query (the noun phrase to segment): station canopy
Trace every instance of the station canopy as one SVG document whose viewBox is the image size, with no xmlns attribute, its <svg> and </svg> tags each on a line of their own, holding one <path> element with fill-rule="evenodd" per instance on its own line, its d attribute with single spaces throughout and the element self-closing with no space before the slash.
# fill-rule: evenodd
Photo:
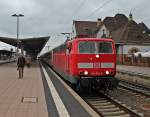
<svg viewBox="0 0 150 117">
<path fill-rule="evenodd" d="M 17 43 L 18 41 L 19 43 L 18 45 L 20 49 L 22 44 L 23 50 L 24 50 L 28 53 L 26 54 L 30 54 L 32 56 L 37 57 L 37 56 L 41 51 L 42 49 L 45 45 L 49 39 L 50 37 L 48 36 L 46 37 L 39 37 L 27 38 L 19 39 L 17 42 L 17 39 L 15 38 L 1 37 L 0 36 L 0 41 L 1 41 L 3 42 L 14 46 L 17 47 Z"/>
</svg>

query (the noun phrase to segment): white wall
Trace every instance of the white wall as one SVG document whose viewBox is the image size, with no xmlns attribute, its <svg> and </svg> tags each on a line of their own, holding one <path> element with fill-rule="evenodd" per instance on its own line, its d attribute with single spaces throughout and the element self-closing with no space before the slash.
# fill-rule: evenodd
<svg viewBox="0 0 150 117">
<path fill-rule="evenodd" d="M 106 35 L 106 37 L 109 37 L 109 32 L 105 26 L 106 25 L 102 25 L 102 26 L 98 32 L 97 34 L 97 38 L 101 38 L 103 34 L 103 29 L 104 31 L 104 32 Z"/>
<path fill-rule="evenodd" d="M 123 54 L 128 54 L 128 53 L 130 49 L 136 47 L 137 48 L 142 52 L 150 51 L 150 46 L 146 46 L 138 45 L 124 45 L 123 48 Z M 122 54 L 122 47 L 120 45 L 119 48 L 118 54 Z"/>
</svg>

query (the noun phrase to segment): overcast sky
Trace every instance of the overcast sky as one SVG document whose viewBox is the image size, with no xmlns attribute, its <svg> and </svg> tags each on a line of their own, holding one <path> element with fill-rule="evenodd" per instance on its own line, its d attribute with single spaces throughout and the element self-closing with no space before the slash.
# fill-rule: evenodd
<svg viewBox="0 0 150 117">
<path fill-rule="evenodd" d="M 140 22 L 142 21 L 147 24 L 148 27 L 150 27 L 150 0 L 0 0 L 0 36 L 3 37 L 16 37 L 16 18 L 11 16 L 13 14 L 22 14 L 25 16 L 20 18 L 20 37 L 31 37 L 46 36 L 50 36 L 57 41 L 57 35 L 59 39 L 60 37 L 60 33 L 65 32 L 71 32 L 72 28 L 72 24 L 73 20 L 91 20 L 96 21 L 98 17 L 103 19 L 107 16 L 113 16 L 117 13 L 123 13 L 127 15 L 131 12 L 133 13 L 133 17 L 135 21 Z M 55 38 L 52 37 L 54 36 Z"/>
</svg>

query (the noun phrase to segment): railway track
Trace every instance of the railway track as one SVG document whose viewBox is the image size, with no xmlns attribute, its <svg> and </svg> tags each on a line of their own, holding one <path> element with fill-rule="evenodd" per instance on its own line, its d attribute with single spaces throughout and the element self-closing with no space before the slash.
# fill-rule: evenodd
<svg viewBox="0 0 150 117">
<path fill-rule="evenodd" d="M 98 113 L 103 117 L 143 117 L 143 114 L 139 113 L 135 110 L 131 109 L 131 107 L 129 107 L 125 104 L 124 104 L 117 100 L 102 93 L 97 94 L 99 95 L 89 95 L 91 96 L 87 95 L 81 97 Z"/>
<path fill-rule="evenodd" d="M 95 109 L 95 111 L 99 113 L 102 117 L 144 117 L 144 114 L 139 112 L 136 110 L 131 106 L 127 106 L 127 104 L 120 100 L 123 100 L 116 97 L 108 94 L 105 94 L 102 92 L 101 91 L 99 95 L 83 96 L 84 100 L 90 105 L 91 105 L 91 107 Z M 131 83 L 126 81 L 122 81 L 119 83 L 119 87 L 116 89 L 119 91 L 126 90 L 126 94 L 128 92 L 132 92 L 130 93 L 129 94 L 129 96 L 132 94 L 138 97 L 141 97 L 143 99 L 142 97 L 147 98 L 149 98 L 150 96 L 150 88 L 142 85 L 136 84 Z M 126 97 L 124 98 L 129 98 L 127 97 Z"/>
<path fill-rule="evenodd" d="M 150 88 L 143 85 L 141 85 L 129 82 L 121 80 L 119 84 L 119 87 L 122 88 L 126 89 L 139 94 L 147 97 L 150 98 Z"/>
<path fill-rule="evenodd" d="M 118 100 L 114 97 L 113 99 L 113 96 L 109 96 L 109 94 L 107 95 L 102 92 L 97 93 L 99 94 L 89 94 L 91 95 L 87 94 L 87 95 L 82 94 L 80 95 L 86 102 L 88 104 L 102 117 L 144 117 L 142 113 L 140 113 L 128 106 L 124 103 L 120 103 L 122 102 Z M 62 78 L 60 75 L 59 76 Z"/>
</svg>

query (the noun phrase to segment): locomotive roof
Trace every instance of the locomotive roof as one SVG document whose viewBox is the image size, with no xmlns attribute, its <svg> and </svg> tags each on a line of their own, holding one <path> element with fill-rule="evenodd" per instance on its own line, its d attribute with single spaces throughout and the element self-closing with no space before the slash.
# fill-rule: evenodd
<svg viewBox="0 0 150 117">
<path fill-rule="evenodd" d="M 98 40 L 105 41 L 114 41 L 112 39 L 108 38 L 77 38 L 73 40 L 78 40 L 85 41 L 86 40 L 91 41 L 95 40 L 94 41 Z"/>
</svg>

